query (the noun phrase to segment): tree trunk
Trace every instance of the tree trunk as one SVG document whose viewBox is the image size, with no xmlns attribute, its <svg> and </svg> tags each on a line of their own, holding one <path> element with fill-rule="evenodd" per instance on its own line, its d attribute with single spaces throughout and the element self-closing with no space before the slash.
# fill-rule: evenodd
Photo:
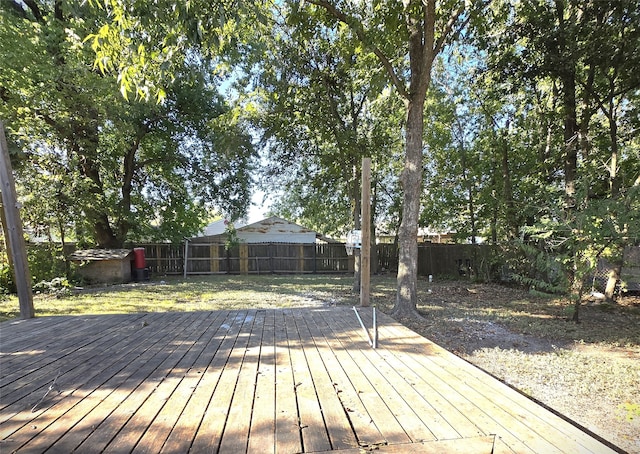
<svg viewBox="0 0 640 454">
<path fill-rule="evenodd" d="M 371 238 L 371 252 L 370 256 L 371 260 L 370 267 L 372 274 L 377 274 L 379 269 L 378 262 L 378 254 L 376 238 L 376 222 L 375 222 L 377 210 L 377 205 L 378 201 L 377 194 L 378 180 L 376 175 L 374 172 L 374 178 L 372 182 L 372 197 L 370 226 Z"/>
<path fill-rule="evenodd" d="M 614 301 L 615 296 L 615 292 L 616 286 L 620 278 L 622 263 L 614 263 L 609 271 L 607 282 L 604 293 L 606 298 L 610 301 Z"/>
<path fill-rule="evenodd" d="M 423 165 L 424 102 L 431 79 L 431 73 L 433 62 L 439 50 L 435 44 L 436 0 L 427 0 L 422 2 L 422 16 L 418 19 L 407 16 L 407 25 L 410 32 L 409 41 L 410 80 L 409 89 L 405 94 L 405 101 L 407 110 L 405 132 L 406 147 L 404 167 L 401 178 L 403 193 L 402 219 L 399 230 L 399 256 L 396 300 L 392 315 L 399 318 L 407 317 L 420 318 L 417 308 L 417 261 L 418 257 L 417 234 L 422 187 Z"/>
<path fill-rule="evenodd" d="M 503 136 L 500 141 L 501 143 L 501 159 L 503 183 L 503 194 L 505 205 L 505 217 L 508 230 L 507 232 L 509 239 L 518 238 L 518 229 L 514 202 L 513 197 L 513 187 L 511 179 L 509 160 L 509 143 L 506 137 Z M 503 132 L 506 136 L 509 126 L 507 123 L 507 131 Z"/>
<path fill-rule="evenodd" d="M 419 317 L 416 307 L 417 303 L 417 259 L 418 255 L 417 238 L 418 223 L 420 207 L 420 199 L 422 184 L 422 158 L 423 114 L 424 96 L 415 96 L 413 100 L 408 102 L 407 111 L 406 136 L 406 151 L 404 168 L 401 179 L 403 190 L 403 199 L 402 220 L 399 231 L 399 258 L 397 280 L 397 292 L 395 305 L 393 311 L 393 317 Z"/>
<path fill-rule="evenodd" d="M 469 213 L 469 228 L 471 236 L 471 244 L 476 244 L 476 239 L 477 235 L 475 213 L 474 200 L 473 183 L 472 178 L 469 177 L 469 173 L 466 150 L 463 142 L 461 139 L 460 149 L 460 153 L 462 168 L 462 174 L 464 183 L 467 193 L 467 206 Z M 459 127 L 461 135 L 462 137 L 463 133 L 462 128 Z"/>
<path fill-rule="evenodd" d="M 370 229 L 371 227 L 371 243 L 370 248 L 371 246 L 370 263 L 370 269 L 372 274 L 377 274 L 379 269 L 378 262 L 378 253 L 376 239 L 376 232 L 375 221 L 372 215 Z"/>
<path fill-rule="evenodd" d="M 573 313 L 572 320 L 577 324 L 581 323 L 580 318 L 580 311 L 583 293 L 584 291 L 584 282 L 583 277 L 578 269 L 579 268 L 578 264 L 574 262 L 572 273 L 572 282 L 570 296 L 573 300 L 574 309 Z"/>
<path fill-rule="evenodd" d="M 362 23 L 339 9 L 333 2 L 325 0 L 310 0 L 310 2 L 324 8 L 327 12 L 352 28 L 360 40 L 374 52 L 387 72 L 400 95 L 406 103 L 407 113 L 405 131 L 406 148 L 404 168 L 402 173 L 403 199 L 402 218 L 398 233 L 400 245 L 397 284 L 397 294 L 393 314 L 400 317 L 419 317 L 416 307 L 417 301 L 417 235 L 422 183 L 423 112 L 426 93 L 431 81 L 431 71 L 435 57 L 441 50 L 448 37 L 454 34 L 454 26 L 465 10 L 464 3 L 451 13 L 436 37 L 436 0 L 403 0 L 404 16 L 408 32 L 409 82 L 408 91 L 403 79 L 403 74 L 396 73 L 392 61 L 374 44 L 366 33 Z"/>
<path fill-rule="evenodd" d="M 576 64 L 573 55 L 570 42 L 567 38 L 566 21 L 565 15 L 567 6 L 563 1 L 555 0 L 556 14 L 559 26 L 558 43 L 559 55 L 566 60 L 559 72 L 559 78 L 562 84 L 562 100 L 564 151 L 564 177 L 565 193 L 564 220 L 569 229 L 575 229 L 575 213 L 577 205 L 576 196 L 576 191 L 578 159 L 579 131 L 577 117 L 576 88 Z M 568 252 L 573 257 L 573 266 L 567 269 L 567 279 L 569 283 L 571 296 L 574 300 L 574 309 L 573 320 L 579 324 L 579 311 L 581 302 L 582 278 L 579 268 L 579 245 L 573 245 Z"/>
<path fill-rule="evenodd" d="M 563 97 L 564 117 L 564 132 L 565 154 L 564 168 L 565 188 L 565 202 L 567 211 L 572 212 L 576 205 L 576 192 L 578 136 L 578 130 L 576 114 L 575 77 L 575 71 L 569 71 L 563 78 L 564 93 Z"/>
<path fill-rule="evenodd" d="M 498 226 L 499 206 L 497 192 L 497 183 L 496 179 L 497 167 L 497 163 L 492 159 L 491 183 L 490 184 L 493 203 L 491 205 L 490 235 L 491 239 L 491 244 L 495 245 L 497 244 L 498 232 L 497 233 Z"/>
<path fill-rule="evenodd" d="M 616 201 L 620 196 L 620 179 L 618 171 L 618 156 L 619 150 L 617 138 L 617 123 L 616 112 L 612 99 L 609 103 L 609 109 L 608 116 L 611 145 L 611 154 L 609 172 L 609 187 L 611 199 Z M 616 249 L 615 259 L 609 272 L 608 278 L 604 294 L 608 300 L 613 301 L 615 296 L 615 289 L 620 277 L 623 261 L 625 243 L 624 239 L 620 238 L 611 247 Z"/>
</svg>

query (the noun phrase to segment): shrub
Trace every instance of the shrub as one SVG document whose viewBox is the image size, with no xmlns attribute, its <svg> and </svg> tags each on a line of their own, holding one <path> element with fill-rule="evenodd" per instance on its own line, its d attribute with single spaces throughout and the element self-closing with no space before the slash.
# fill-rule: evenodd
<svg viewBox="0 0 640 454">
<path fill-rule="evenodd" d="M 44 293 L 56 296 L 57 297 L 63 297 L 71 295 L 71 289 L 72 287 L 67 278 L 57 277 L 49 281 L 41 281 L 34 285 L 34 291 L 40 293 Z"/>
</svg>

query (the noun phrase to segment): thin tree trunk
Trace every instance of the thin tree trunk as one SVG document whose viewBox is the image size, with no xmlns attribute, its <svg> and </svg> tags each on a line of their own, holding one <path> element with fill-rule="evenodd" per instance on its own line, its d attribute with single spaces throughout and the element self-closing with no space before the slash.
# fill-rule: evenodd
<svg viewBox="0 0 640 454">
<path fill-rule="evenodd" d="M 510 239 L 517 238 L 518 234 L 518 228 L 516 220 L 515 207 L 513 197 L 513 193 L 509 161 L 509 148 L 507 139 L 502 136 L 501 145 L 501 159 L 503 183 L 503 196 L 505 204 L 505 218 L 508 229 L 508 236 Z"/>
<path fill-rule="evenodd" d="M 378 200 L 377 195 L 377 177 L 374 177 L 372 184 L 373 191 L 372 195 L 371 216 L 371 256 L 370 254 L 371 259 L 370 268 L 372 274 L 377 274 L 379 269 L 378 258 L 378 253 L 376 239 L 376 221 L 375 223 L 377 208 L 377 204 Z"/>
<path fill-rule="evenodd" d="M 471 238 L 471 243 L 476 245 L 476 240 L 477 234 L 476 229 L 473 186 L 469 173 L 466 150 L 464 146 L 464 143 L 461 139 L 460 151 L 463 179 L 465 187 L 467 191 L 467 205 L 469 212 L 469 219 Z M 461 133 L 461 137 L 463 132 L 460 127 Z"/>
<path fill-rule="evenodd" d="M 616 112 L 613 100 L 609 101 L 609 113 L 608 117 L 609 123 L 609 129 L 611 144 L 611 153 L 609 171 L 609 182 L 610 196 L 612 200 L 618 199 L 620 195 L 620 178 L 618 172 L 618 157 L 619 149 L 617 137 L 617 123 Z M 616 286 L 619 280 L 623 263 L 624 249 L 625 245 L 624 240 L 621 239 L 613 244 L 612 248 L 616 249 L 617 254 L 615 254 L 616 258 L 609 272 L 607 282 L 605 289 L 605 295 L 608 300 L 613 301 L 615 297 L 615 292 Z"/>
<path fill-rule="evenodd" d="M 606 298 L 610 301 L 614 301 L 615 297 L 615 292 L 616 286 L 620 278 L 622 266 L 622 259 L 620 262 L 613 264 L 609 270 L 608 277 L 604 293 Z"/>
</svg>

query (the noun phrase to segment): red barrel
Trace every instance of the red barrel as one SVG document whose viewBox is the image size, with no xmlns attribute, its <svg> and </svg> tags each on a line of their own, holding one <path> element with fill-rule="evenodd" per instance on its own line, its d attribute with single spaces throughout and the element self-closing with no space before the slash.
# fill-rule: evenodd
<svg viewBox="0 0 640 454">
<path fill-rule="evenodd" d="M 145 252 L 145 248 L 141 247 L 137 248 L 134 248 L 134 268 L 137 269 L 143 269 L 146 267 Z"/>
</svg>

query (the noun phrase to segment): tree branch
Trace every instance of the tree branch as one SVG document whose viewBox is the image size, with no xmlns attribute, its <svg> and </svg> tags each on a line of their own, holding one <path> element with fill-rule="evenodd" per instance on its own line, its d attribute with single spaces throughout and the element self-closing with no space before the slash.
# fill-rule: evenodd
<svg viewBox="0 0 640 454">
<path fill-rule="evenodd" d="M 380 48 L 368 42 L 365 31 L 360 22 L 355 18 L 348 15 L 326 0 L 308 0 L 310 3 L 323 8 L 336 19 L 347 25 L 355 32 L 357 37 L 364 45 L 372 50 L 387 72 L 392 82 L 402 97 L 409 100 L 409 94 L 403 82 L 399 77 L 390 61 Z"/>
<path fill-rule="evenodd" d="M 446 41 L 447 40 L 460 16 L 464 12 L 465 8 L 464 1 L 459 7 L 450 17 L 441 35 L 436 42 L 433 49 L 434 55 L 438 55 L 442 49 Z M 459 26 L 456 31 L 457 32 L 466 26 L 470 20 L 470 14 Z"/>
<path fill-rule="evenodd" d="M 34 0 L 23 0 L 23 2 L 29 9 L 33 15 L 37 22 L 43 22 L 43 16 L 42 12 L 37 4 Z M 20 10 L 18 3 L 16 2 L 11 2 L 17 5 Z"/>
</svg>

